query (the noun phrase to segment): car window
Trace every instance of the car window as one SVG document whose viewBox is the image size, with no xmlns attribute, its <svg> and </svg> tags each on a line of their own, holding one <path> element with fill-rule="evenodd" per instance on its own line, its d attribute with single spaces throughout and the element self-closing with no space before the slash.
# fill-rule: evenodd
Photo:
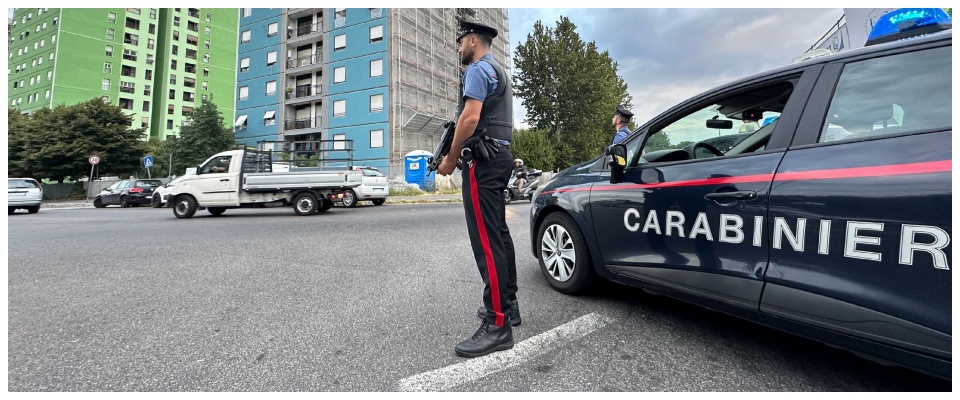
<svg viewBox="0 0 960 400">
<path fill-rule="evenodd" d="M 119 189 L 120 187 L 124 182 L 125 181 L 119 181 L 109 186 L 108 190 L 109 189 Z"/>
<path fill-rule="evenodd" d="M 8 189 L 20 189 L 39 188 L 40 184 L 36 181 L 32 179 L 8 179 Z"/>
<path fill-rule="evenodd" d="M 121 189 L 126 189 L 132 187 L 133 181 L 132 181 L 126 180 L 128 181 L 122 181 L 119 187 Z"/>
<path fill-rule="evenodd" d="M 201 169 L 201 174 L 220 173 L 229 172 L 231 156 L 220 156 L 212 159 L 204 165 Z"/>
<path fill-rule="evenodd" d="M 141 188 L 154 188 L 162 185 L 162 183 L 158 180 L 143 180 L 141 181 L 137 181 L 136 183 L 136 187 Z"/>
<path fill-rule="evenodd" d="M 378 177 L 383 177 L 384 175 L 379 170 L 366 168 L 361 168 L 360 170 L 363 174 L 363 176 Z"/>
<path fill-rule="evenodd" d="M 936 129 L 948 129 L 952 126 L 951 67 L 951 47 L 941 47 L 853 62 L 845 65 L 837 85 L 818 142 L 824 142 L 906 132 Z"/>
</svg>

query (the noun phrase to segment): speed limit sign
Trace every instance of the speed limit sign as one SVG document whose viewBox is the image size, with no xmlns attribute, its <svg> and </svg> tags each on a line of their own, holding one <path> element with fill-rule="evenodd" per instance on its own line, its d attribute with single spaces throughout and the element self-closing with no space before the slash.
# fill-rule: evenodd
<svg viewBox="0 0 960 400">
<path fill-rule="evenodd" d="M 101 160 L 99 156 L 97 155 L 91 155 L 88 160 L 91 165 L 97 165 L 100 161 Z"/>
</svg>

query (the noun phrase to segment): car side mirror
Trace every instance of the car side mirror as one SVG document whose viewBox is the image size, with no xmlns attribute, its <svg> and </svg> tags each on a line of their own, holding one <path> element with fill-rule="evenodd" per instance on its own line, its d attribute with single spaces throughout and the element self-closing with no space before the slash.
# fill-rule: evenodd
<svg viewBox="0 0 960 400">
<path fill-rule="evenodd" d="M 733 125 L 733 120 L 728 120 L 710 119 L 706 121 L 706 127 L 710 129 L 732 129 Z"/>
<path fill-rule="evenodd" d="M 627 164 L 627 153 L 626 146 L 622 144 L 615 144 L 607 147 L 606 152 L 606 161 L 611 168 L 611 178 L 610 183 L 615 184 L 621 182 L 623 177 L 623 172 Z"/>
</svg>

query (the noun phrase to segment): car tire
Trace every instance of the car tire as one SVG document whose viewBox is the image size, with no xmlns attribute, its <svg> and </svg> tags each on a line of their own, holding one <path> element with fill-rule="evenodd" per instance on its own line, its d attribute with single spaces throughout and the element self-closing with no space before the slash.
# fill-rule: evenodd
<svg viewBox="0 0 960 400">
<path fill-rule="evenodd" d="M 8 215 L 11 215 L 15 213 L 16 209 L 15 207 L 8 207 Z"/>
<path fill-rule="evenodd" d="M 358 201 L 356 194 L 353 190 L 349 190 L 344 193 L 343 197 L 342 202 L 345 207 L 355 207 Z"/>
<path fill-rule="evenodd" d="M 120 202 L 119 204 L 121 208 L 126 208 L 130 206 L 130 205 L 126 196 L 121 196 L 120 198 Z"/>
<path fill-rule="evenodd" d="M 178 196 L 174 201 L 173 212 L 176 217 L 182 219 L 191 218 L 197 210 L 197 205 L 196 201 L 191 195 Z"/>
<path fill-rule="evenodd" d="M 152 203 L 154 208 L 160 208 L 164 205 L 161 202 L 161 198 L 159 194 L 155 194 L 152 199 Z"/>
<path fill-rule="evenodd" d="M 324 199 L 317 199 L 320 203 L 317 209 L 317 213 L 325 212 L 326 211 L 333 207 L 333 201 L 327 198 L 322 198 Z"/>
<path fill-rule="evenodd" d="M 207 210 L 211 215 L 215 216 L 219 216 L 223 214 L 226 210 L 226 208 L 220 207 L 208 207 Z"/>
<path fill-rule="evenodd" d="M 538 249 L 537 256 L 542 274 L 554 289 L 565 294 L 581 294 L 587 291 L 596 279 L 596 275 L 591 257 L 581 230 L 570 216 L 561 212 L 555 212 L 545 218 L 538 229 L 537 242 Z"/>
<path fill-rule="evenodd" d="M 37 206 L 32 206 L 27 208 L 28 212 L 32 214 L 39 212 L 39 211 L 41 207 L 40 205 L 35 205 Z"/>
<path fill-rule="evenodd" d="M 311 215 L 316 213 L 318 209 L 318 201 L 312 193 L 305 192 L 297 195 L 294 199 L 293 204 L 294 210 L 297 215 Z"/>
<path fill-rule="evenodd" d="M 373 199 L 372 202 L 375 206 L 379 206 L 384 204 L 386 199 Z"/>
<path fill-rule="evenodd" d="M 93 206 L 96 208 L 103 208 L 106 206 L 102 203 L 102 199 L 100 197 L 96 197 L 93 202 Z"/>
</svg>

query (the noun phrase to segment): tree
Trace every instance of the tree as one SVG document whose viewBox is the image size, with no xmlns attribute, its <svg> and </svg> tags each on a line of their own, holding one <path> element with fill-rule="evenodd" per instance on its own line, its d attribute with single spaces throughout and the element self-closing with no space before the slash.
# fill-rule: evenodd
<svg viewBox="0 0 960 400">
<path fill-rule="evenodd" d="M 547 133 L 542 131 L 528 130 L 514 130 L 513 137 L 510 148 L 513 156 L 524 160 L 524 164 L 529 168 L 533 168 L 550 171 L 554 168 L 556 157 L 555 158 L 554 148 Z"/>
<path fill-rule="evenodd" d="M 183 174 L 186 168 L 195 167 L 214 154 L 237 147 L 233 129 L 224 124 L 224 119 L 218 110 L 216 104 L 209 100 L 203 99 L 200 106 L 194 110 L 188 118 L 180 127 L 179 133 L 176 138 L 167 138 L 164 156 L 168 157 L 173 152 L 173 173 L 177 175 Z"/>
<path fill-rule="evenodd" d="M 132 118 L 118 106 L 106 104 L 98 98 L 68 106 L 60 104 L 52 109 L 43 108 L 28 116 L 11 121 L 9 164 L 15 166 L 16 172 L 39 179 L 50 179 L 61 183 L 66 179 L 77 179 L 88 176 L 90 170 L 89 157 L 95 154 L 102 158 L 98 170 L 125 175 L 136 172 L 145 149 L 142 139 L 145 132 L 144 128 L 131 129 Z"/>
<path fill-rule="evenodd" d="M 670 139 L 666 132 L 660 131 L 649 137 L 644 145 L 644 150 L 647 152 L 676 148 L 676 146 L 671 145 Z"/>
<path fill-rule="evenodd" d="M 514 94 L 521 99 L 527 110 L 525 121 L 536 130 L 548 132 L 553 143 L 555 158 L 554 167 L 561 169 L 599 155 L 605 146 L 611 143 L 614 133 L 610 121 L 617 105 L 622 104 L 631 109 L 632 97 L 628 94 L 626 82 L 617 73 L 617 63 L 610 58 L 608 51 L 599 52 L 594 42 L 584 43 L 576 32 L 576 27 L 567 17 L 561 17 L 555 29 L 545 28 L 540 20 L 536 22 L 532 33 L 528 35 L 525 43 L 518 44 L 514 58 L 515 73 L 513 78 Z"/>
</svg>

